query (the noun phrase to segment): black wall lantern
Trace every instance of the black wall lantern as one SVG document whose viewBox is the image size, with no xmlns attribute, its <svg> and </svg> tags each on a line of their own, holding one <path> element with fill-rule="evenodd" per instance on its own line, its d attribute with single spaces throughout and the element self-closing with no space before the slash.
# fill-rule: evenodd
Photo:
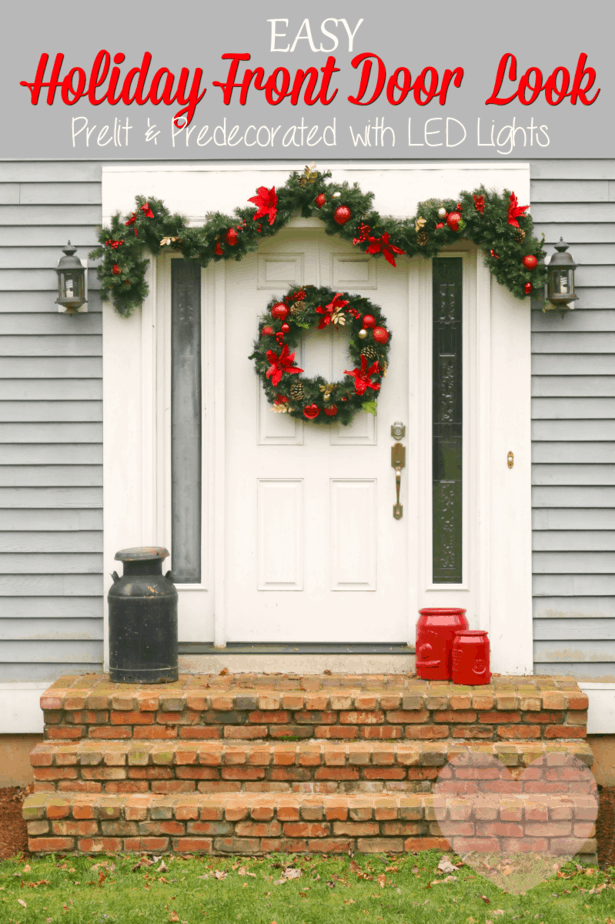
<svg viewBox="0 0 615 924">
<path fill-rule="evenodd" d="M 548 265 L 547 300 L 546 309 L 574 309 L 572 302 L 578 299 L 574 289 L 574 272 L 576 265 L 571 254 L 567 253 L 568 246 L 561 237 L 559 243 L 555 245 L 556 253 L 552 255 Z"/>
<path fill-rule="evenodd" d="M 58 277 L 58 297 L 55 302 L 60 306 L 58 310 L 71 313 L 79 309 L 87 303 L 86 270 L 81 260 L 75 256 L 77 248 L 73 247 L 69 241 L 67 247 L 63 249 L 64 256 L 60 258 L 56 270 Z"/>
</svg>

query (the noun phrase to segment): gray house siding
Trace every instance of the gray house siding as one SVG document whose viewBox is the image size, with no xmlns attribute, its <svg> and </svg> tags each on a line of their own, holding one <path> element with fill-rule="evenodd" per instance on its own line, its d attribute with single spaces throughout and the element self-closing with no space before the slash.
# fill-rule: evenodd
<svg viewBox="0 0 615 924">
<path fill-rule="evenodd" d="M 0 682 L 18 680 L 51 680 L 63 673 L 97 670 L 102 662 L 103 615 L 102 542 L 102 372 L 101 303 L 96 280 L 91 273 L 88 313 L 73 317 L 58 313 L 55 303 L 57 280 L 54 270 L 63 244 L 70 239 L 85 257 L 96 241 L 96 227 L 101 221 L 101 164 L 84 163 L 0 162 Z"/>
<path fill-rule="evenodd" d="M 55 311 L 56 265 L 61 245 L 70 238 L 84 256 L 94 244 L 101 215 L 101 163 L 81 162 L 0 162 L 0 647 L 0 680 L 48 680 L 66 672 L 99 669 L 102 661 L 103 614 L 102 535 L 102 419 L 101 304 L 94 273 L 90 274 L 89 313 L 70 318 Z M 533 391 L 534 656 L 537 673 L 566 673 L 589 679 L 615 679 L 615 207 L 615 161 L 553 161 L 532 162 L 532 216 L 550 246 L 563 236 L 577 259 L 578 309 L 562 318 L 535 310 L 532 317 Z"/>
<path fill-rule="evenodd" d="M 532 312 L 532 395 L 534 659 L 536 673 L 563 673 L 589 680 L 615 680 L 615 160 L 588 161 L 542 161 L 531 164 L 532 217 L 550 246 L 563 236 L 579 265 L 576 275 L 578 307 L 563 318 Z"/>
</svg>

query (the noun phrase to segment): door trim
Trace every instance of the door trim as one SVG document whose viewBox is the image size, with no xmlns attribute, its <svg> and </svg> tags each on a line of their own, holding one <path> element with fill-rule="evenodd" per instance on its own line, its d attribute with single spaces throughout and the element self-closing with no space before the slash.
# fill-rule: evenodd
<svg viewBox="0 0 615 924">
<path fill-rule="evenodd" d="M 477 469 L 476 546 L 478 554 L 477 599 L 478 625 L 491 630 L 492 670 L 513 673 L 532 673 L 530 409 L 530 341 L 529 309 L 492 282 L 489 272 L 475 260 L 477 389 L 479 393 L 476 424 Z M 159 427 L 165 411 L 155 382 L 161 370 L 157 346 L 162 332 L 161 319 L 157 313 L 159 277 L 156 261 L 150 261 L 147 277 L 150 290 L 142 309 L 128 319 L 120 318 L 109 304 L 103 308 L 103 380 L 105 573 L 114 570 L 114 554 L 119 548 L 160 542 L 164 499 L 160 492 Z M 215 207 L 230 212 L 269 173 L 267 184 L 283 182 L 291 169 L 303 170 L 303 164 L 151 165 L 105 165 L 102 172 L 103 224 L 117 211 L 126 212 L 139 192 L 161 197 L 171 209 L 187 213 L 196 224 L 203 220 L 200 204 L 216 199 Z M 355 163 L 329 164 L 336 177 L 375 191 L 378 210 L 400 215 L 412 214 L 418 201 L 436 195 L 448 197 L 479 184 L 514 190 L 521 201 L 529 201 L 529 164 L 474 163 L 428 164 Z M 212 466 L 216 483 L 214 515 L 213 571 L 215 603 L 215 644 L 222 647 L 226 640 L 224 620 L 224 490 L 224 443 L 218 439 Z M 224 432 L 224 262 L 212 266 L 215 342 L 213 366 L 215 430 Z M 420 360 L 409 369 L 410 389 L 418 389 L 422 373 Z M 515 451 L 515 470 L 509 473 L 504 460 L 508 449 Z M 408 612 L 408 638 L 412 641 L 416 614 Z M 417 556 L 410 542 L 410 572 L 417 570 Z M 514 382 L 503 381 L 502 370 L 514 369 Z M 108 664 L 108 632 L 105 614 L 105 668 Z M 510 561 L 516 562 L 514 583 L 510 575 Z"/>
</svg>

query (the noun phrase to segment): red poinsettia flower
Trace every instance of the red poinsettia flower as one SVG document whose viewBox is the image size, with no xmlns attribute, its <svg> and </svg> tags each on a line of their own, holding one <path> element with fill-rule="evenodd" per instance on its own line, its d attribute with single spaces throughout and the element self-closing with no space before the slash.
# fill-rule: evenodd
<svg viewBox="0 0 615 924">
<path fill-rule="evenodd" d="M 133 212 L 131 218 L 130 217 L 128 221 L 126 221 L 125 225 L 128 226 L 135 224 L 134 231 L 135 236 L 138 237 L 138 233 L 137 228 L 135 223 L 137 219 L 135 212 Z"/>
<path fill-rule="evenodd" d="M 485 204 L 485 195 L 478 195 L 474 194 L 473 198 L 476 210 L 482 216 L 484 212 Z"/>
<path fill-rule="evenodd" d="M 266 355 L 267 361 L 271 364 L 266 373 L 267 378 L 271 377 L 272 384 L 276 388 L 284 373 L 292 373 L 297 374 L 304 371 L 294 366 L 295 354 L 289 354 L 289 347 L 285 343 L 279 355 L 272 350 L 267 351 Z"/>
<path fill-rule="evenodd" d="M 383 253 L 387 261 L 394 267 L 396 266 L 394 254 L 405 254 L 403 250 L 390 243 L 390 234 L 387 232 L 379 238 L 371 237 L 367 239 L 371 242 L 366 249 L 367 253 L 372 254 Z"/>
<path fill-rule="evenodd" d="M 280 394 L 275 395 L 274 404 L 277 405 L 282 405 L 288 403 L 289 399 L 288 397 Z"/>
<path fill-rule="evenodd" d="M 513 191 L 509 199 L 510 203 L 508 211 L 508 223 L 513 226 L 520 227 L 517 218 L 523 216 L 525 212 L 529 207 L 529 204 L 523 207 L 519 207 L 517 198 Z"/>
<path fill-rule="evenodd" d="M 377 361 L 372 364 L 368 370 L 366 357 L 362 355 L 361 360 L 361 369 L 345 370 L 345 374 L 354 376 L 355 382 L 355 390 L 358 395 L 362 396 L 368 387 L 378 392 L 381 386 L 379 382 L 371 383 L 371 376 L 378 373 L 379 366 Z"/>
<path fill-rule="evenodd" d="M 324 329 L 332 320 L 335 314 L 337 314 L 339 310 L 348 305 L 348 300 L 341 300 L 341 293 L 337 292 L 334 296 L 333 300 L 325 307 L 320 306 L 316 307 L 316 313 L 324 315 L 318 327 L 319 330 Z"/>
<path fill-rule="evenodd" d="M 269 191 L 266 187 L 262 186 L 257 189 L 257 195 L 248 199 L 257 206 L 257 210 L 253 217 L 255 221 L 263 217 L 268 216 L 269 224 L 272 225 L 277 213 L 277 209 L 278 197 L 273 186 Z"/>
<path fill-rule="evenodd" d="M 141 210 L 145 212 L 145 216 L 149 218 L 154 218 L 154 214 L 150 207 L 148 202 L 145 203 L 145 204 L 141 206 Z"/>
</svg>

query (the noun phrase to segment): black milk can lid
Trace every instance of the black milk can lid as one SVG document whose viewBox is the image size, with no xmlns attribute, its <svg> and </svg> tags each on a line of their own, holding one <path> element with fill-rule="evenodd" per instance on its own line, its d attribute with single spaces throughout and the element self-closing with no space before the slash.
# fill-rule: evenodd
<svg viewBox="0 0 615 924">
<path fill-rule="evenodd" d="M 115 559 L 123 562 L 140 561 L 162 560 L 169 556 L 169 552 L 166 548 L 160 547 L 135 547 L 118 551 L 115 555 Z"/>
</svg>

